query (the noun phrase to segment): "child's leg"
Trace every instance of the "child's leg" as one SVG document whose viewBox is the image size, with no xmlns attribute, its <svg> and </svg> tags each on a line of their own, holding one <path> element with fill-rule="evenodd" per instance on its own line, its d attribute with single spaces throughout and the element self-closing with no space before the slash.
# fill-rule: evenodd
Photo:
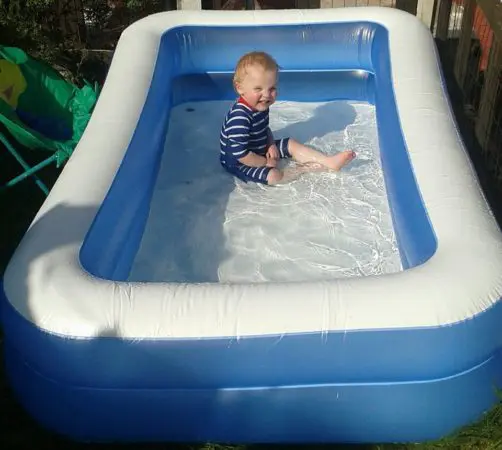
<svg viewBox="0 0 502 450">
<path fill-rule="evenodd" d="M 288 144 L 288 150 L 294 160 L 300 163 L 306 163 L 311 162 L 320 164 L 333 170 L 339 170 L 351 161 L 355 157 L 355 153 L 352 151 L 347 151 L 341 152 L 335 155 L 326 155 L 313 149 L 299 143 L 293 139 L 289 139 Z"/>
<path fill-rule="evenodd" d="M 284 173 L 280 170 L 274 168 L 269 171 L 267 175 L 267 184 L 270 185 L 274 185 L 281 182 L 282 181 L 284 177 Z"/>
<path fill-rule="evenodd" d="M 245 182 L 252 182 L 271 185 L 279 183 L 283 178 L 283 172 L 275 168 L 267 167 L 252 167 L 244 165 L 229 167 L 224 166 L 224 169 L 231 173 L 233 175 Z"/>
</svg>

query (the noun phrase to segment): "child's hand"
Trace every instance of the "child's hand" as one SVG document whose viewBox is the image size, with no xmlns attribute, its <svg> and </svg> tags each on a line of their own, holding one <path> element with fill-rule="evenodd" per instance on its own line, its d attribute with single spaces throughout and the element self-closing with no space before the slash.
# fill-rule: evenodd
<svg viewBox="0 0 502 450">
<path fill-rule="evenodd" d="M 278 159 L 272 158 L 270 157 L 268 152 L 267 151 L 266 157 L 267 163 L 266 161 L 266 166 L 269 167 L 273 168 L 277 167 L 278 161 Z"/>
<path fill-rule="evenodd" d="M 278 150 L 276 145 L 274 144 L 272 144 L 268 149 L 268 150 L 266 154 L 267 159 L 278 160 L 280 157 L 279 150 Z"/>
</svg>

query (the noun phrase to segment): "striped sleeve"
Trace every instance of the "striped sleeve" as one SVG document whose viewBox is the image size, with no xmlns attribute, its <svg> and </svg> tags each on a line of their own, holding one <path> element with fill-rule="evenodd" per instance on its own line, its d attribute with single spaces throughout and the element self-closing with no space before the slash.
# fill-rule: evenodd
<svg viewBox="0 0 502 450">
<path fill-rule="evenodd" d="M 251 136 L 251 121 L 249 115 L 244 111 L 236 108 L 229 116 L 223 131 L 227 141 L 227 152 L 237 159 L 245 157 L 249 152 L 249 143 Z"/>
</svg>

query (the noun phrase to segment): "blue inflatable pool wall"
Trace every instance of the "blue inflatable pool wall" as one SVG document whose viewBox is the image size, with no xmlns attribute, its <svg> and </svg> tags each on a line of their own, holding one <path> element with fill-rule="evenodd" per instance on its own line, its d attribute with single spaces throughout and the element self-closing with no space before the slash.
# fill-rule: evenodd
<svg viewBox="0 0 502 450">
<path fill-rule="evenodd" d="M 376 105 L 382 161 L 395 230 L 404 267 L 412 267 L 422 263 L 434 253 L 436 241 L 417 188 L 404 147 L 404 143 L 393 95 L 387 32 L 382 26 L 370 23 L 347 23 L 300 26 L 234 27 L 181 27 L 169 31 L 163 37 L 149 95 L 131 144 L 112 188 L 82 248 L 81 260 L 86 269 L 97 276 L 114 280 L 126 280 L 141 240 L 167 131 L 170 108 L 186 101 L 229 100 L 235 97 L 230 75 L 239 56 L 253 49 L 265 49 L 277 59 L 283 71 L 280 77 L 280 98 L 284 100 L 309 101 L 323 101 L 340 99 L 372 102 Z M 125 202 L 135 207 L 125 210 L 122 206 Z"/>
</svg>

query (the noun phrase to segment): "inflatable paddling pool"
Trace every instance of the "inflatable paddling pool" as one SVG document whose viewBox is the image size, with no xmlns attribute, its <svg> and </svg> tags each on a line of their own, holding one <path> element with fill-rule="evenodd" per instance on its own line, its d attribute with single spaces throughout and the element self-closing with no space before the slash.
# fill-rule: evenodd
<svg viewBox="0 0 502 450">
<path fill-rule="evenodd" d="M 183 11 L 155 14 L 132 25 L 121 35 L 106 83 L 81 141 L 15 253 L 5 273 L 2 317 L 8 378 L 24 407 L 45 427 L 79 440 L 102 441 L 348 442 L 420 441 L 438 438 L 474 420 L 496 402 L 495 388 L 502 383 L 502 236 L 484 198 L 456 128 L 443 83 L 432 36 L 417 18 L 391 8 L 356 8 L 273 11 Z M 256 48 L 273 54 L 284 72 L 321 71 L 338 74 L 340 82 L 324 95 L 362 98 L 375 105 L 382 165 L 393 224 L 404 270 L 397 273 L 313 282 L 251 283 L 156 283 L 128 281 L 129 272 L 142 238 L 161 155 L 176 150 L 164 146 L 171 108 L 184 102 L 229 99 L 233 94 L 229 76 L 239 56 Z M 294 89 L 285 89 L 281 96 L 294 99 Z"/>
</svg>

